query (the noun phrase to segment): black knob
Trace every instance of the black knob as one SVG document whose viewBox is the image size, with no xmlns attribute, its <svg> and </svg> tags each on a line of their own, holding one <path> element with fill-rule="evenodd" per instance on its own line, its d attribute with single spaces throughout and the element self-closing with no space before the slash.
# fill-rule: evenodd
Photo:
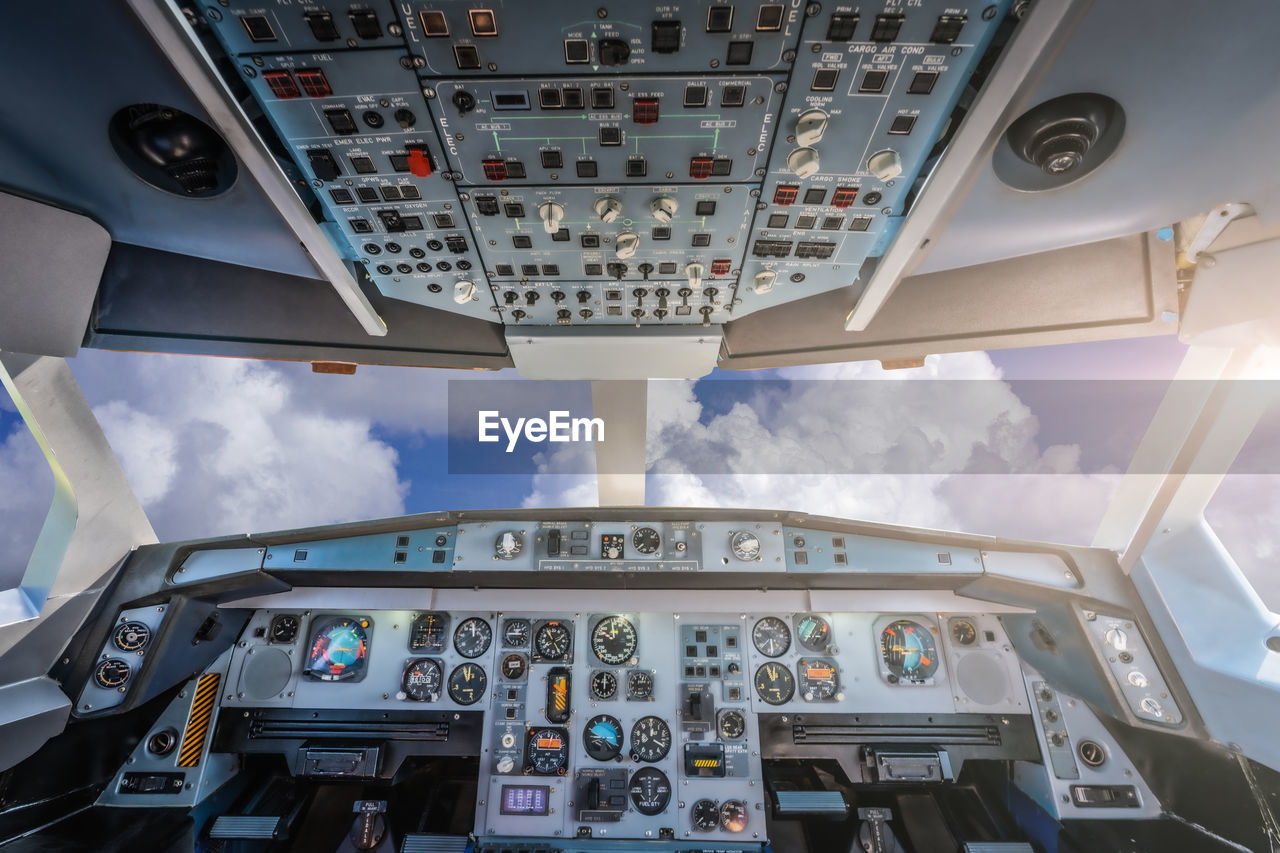
<svg viewBox="0 0 1280 853">
<path fill-rule="evenodd" d="M 583 290 L 576 293 L 576 298 L 580 304 L 586 304 L 591 298 L 591 292 Z"/>
</svg>

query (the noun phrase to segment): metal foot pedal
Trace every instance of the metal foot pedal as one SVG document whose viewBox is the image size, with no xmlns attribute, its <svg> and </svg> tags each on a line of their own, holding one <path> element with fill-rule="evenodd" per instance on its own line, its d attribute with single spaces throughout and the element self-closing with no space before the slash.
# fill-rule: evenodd
<svg viewBox="0 0 1280 853">
<path fill-rule="evenodd" d="M 209 833 L 211 839 L 233 840 L 237 839 L 250 840 L 272 840 L 284 835 L 278 835 L 285 827 L 284 819 L 279 816 L 245 816 L 223 815 L 216 819 Z"/>
<path fill-rule="evenodd" d="M 399 853 L 463 853 L 467 850 L 468 840 L 466 836 L 460 836 L 418 833 L 412 833 L 405 836 Z"/>
</svg>

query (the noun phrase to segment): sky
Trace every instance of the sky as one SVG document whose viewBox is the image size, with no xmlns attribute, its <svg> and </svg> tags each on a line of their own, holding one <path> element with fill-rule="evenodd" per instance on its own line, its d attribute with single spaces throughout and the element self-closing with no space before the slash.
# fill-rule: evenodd
<svg viewBox="0 0 1280 853">
<path fill-rule="evenodd" d="M 1089 543 L 1129 457 L 1184 350 L 1172 336 L 1117 342 L 931 356 L 919 370 L 884 371 L 874 362 L 712 375 L 696 382 L 652 381 L 648 393 L 647 504 L 781 509 L 873 521 L 1081 544 Z M 596 505 L 593 453 L 589 445 L 530 446 L 534 452 L 476 466 L 471 432 L 449 441 L 449 387 L 505 411 L 548 404 L 589 408 L 589 385 L 521 381 L 513 371 L 483 373 L 361 366 L 354 377 L 312 374 L 309 364 L 84 350 L 69 363 L 160 539 L 172 540 L 254 532 L 450 509 Z M 0 588 L 11 586 L 20 574 L 50 499 L 51 482 L 43 461 L 8 400 L 0 398 L 0 484 L 0 577 Z M 1280 488 L 1260 489 L 1253 486 L 1226 490 L 1218 513 L 1224 541 L 1261 566 L 1280 550 Z M 1146 380 L 1132 385 L 1085 383 L 1096 379 Z M 1258 537 L 1259 520 L 1267 521 L 1268 536 Z"/>
</svg>

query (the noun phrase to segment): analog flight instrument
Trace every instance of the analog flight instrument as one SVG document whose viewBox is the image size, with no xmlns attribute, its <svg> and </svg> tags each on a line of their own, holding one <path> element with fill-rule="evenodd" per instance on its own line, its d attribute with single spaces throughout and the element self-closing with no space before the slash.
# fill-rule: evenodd
<svg viewBox="0 0 1280 853">
<path fill-rule="evenodd" d="M 630 734 L 631 754 L 635 760 L 650 763 L 658 762 L 665 758 L 669 752 L 672 744 L 672 733 L 666 722 L 657 716 L 647 716 L 638 720 L 633 726 Z"/>
<path fill-rule="evenodd" d="M 127 662 L 118 658 L 109 658 L 100 662 L 95 669 L 93 676 L 95 683 L 103 689 L 113 689 L 121 687 L 128 681 L 131 673 Z"/>
<path fill-rule="evenodd" d="M 898 620 L 886 627 L 881 634 L 882 657 L 893 679 L 914 682 L 923 682 L 936 672 L 938 665 L 938 655 L 935 643 L 930 631 L 918 623 L 910 620 Z"/>
<path fill-rule="evenodd" d="M 535 636 L 535 650 L 541 658 L 547 660 L 558 661 L 566 659 L 571 648 L 572 640 L 569 628 L 561 622 L 553 621 L 542 625 L 538 630 Z"/>
<path fill-rule="evenodd" d="M 606 670 L 599 670 L 592 674 L 590 685 L 591 694 L 595 699 L 607 700 L 613 698 L 616 694 L 618 685 L 617 678 L 613 672 Z"/>
<path fill-rule="evenodd" d="M 627 699 L 644 701 L 653 698 L 654 680 L 652 673 L 647 670 L 633 670 L 627 673 Z"/>
<path fill-rule="evenodd" d="M 749 531 L 737 531 L 732 534 L 730 540 L 730 550 L 734 557 L 741 561 L 755 561 L 759 559 L 761 554 L 761 542 L 755 534 Z"/>
<path fill-rule="evenodd" d="M 142 622 L 131 621 L 123 623 L 117 628 L 113 637 L 113 642 L 117 649 L 126 652 L 135 652 L 140 650 L 149 642 L 151 635 L 151 628 Z"/>
<path fill-rule="evenodd" d="M 367 661 L 369 641 L 367 631 L 370 626 L 369 619 L 342 616 L 322 619 L 315 624 L 309 646 L 308 661 L 304 671 L 307 676 L 324 681 L 359 680 L 363 678 Z"/>
<path fill-rule="evenodd" d="M 540 775 L 562 775 L 566 772 L 569 752 L 567 731 L 562 728 L 542 728 L 528 730 L 526 745 L 526 767 L 528 771 Z"/>
<path fill-rule="evenodd" d="M 950 626 L 950 632 L 952 637 L 958 645 L 967 646 L 973 644 L 976 640 L 977 636 L 977 632 L 973 622 L 968 619 L 961 618 L 951 619 Z"/>
<path fill-rule="evenodd" d="M 694 829 L 701 832 L 707 832 L 714 831 L 719 825 L 719 806 L 714 800 L 706 799 L 701 799 L 694 803 L 691 812 L 691 822 Z"/>
<path fill-rule="evenodd" d="M 438 662 L 425 658 L 411 660 L 406 667 L 402 676 L 402 691 L 409 700 L 424 702 L 436 702 L 440 697 L 443 685 L 443 672 Z"/>
<path fill-rule="evenodd" d="M 428 612 L 421 614 L 415 618 L 411 626 L 409 647 L 411 651 L 422 652 L 430 654 L 439 654 L 445 650 L 449 617 L 447 613 Z"/>
<path fill-rule="evenodd" d="M 524 656 L 518 653 L 511 653 L 504 656 L 501 662 L 501 672 L 504 679 L 510 681 L 517 681 L 523 678 L 527 670 L 527 662 Z"/>
<path fill-rule="evenodd" d="M 631 660 L 636 652 L 638 642 L 636 629 L 630 621 L 621 616 L 608 616 L 597 623 L 591 634 L 591 648 L 599 660 L 606 664 L 613 665 L 623 664 Z"/>
<path fill-rule="evenodd" d="M 492 629 L 486 620 L 480 617 L 471 617 L 462 621 L 457 627 L 453 636 L 455 650 L 462 656 L 466 658 L 475 658 L 485 653 L 489 648 L 492 641 Z"/>
<path fill-rule="evenodd" d="M 503 624 L 503 645 L 514 648 L 522 648 L 528 645 L 530 632 L 530 624 L 527 619 L 519 618 L 511 618 L 505 620 Z"/>
<path fill-rule="evenodd" d="M 300 621 L 297 616 L 290 614 L 280 614 L 273 619 L 269 628 L 269 635 L 271 643 L 284 644 L 290 644 L 296 639 L 300 626 Z"/>
<path fill-rule="evenodd" d="M 779 657 L 788 651 L 791 643 L 791 633 L 785 622 L 775 617 L 769 616 L 761 619 L 755 623 L 752 632 L 752 640 L 757 650 L 762 654 L 768 657 Z"/>
<path fill-rule="evenodd" d="M 720 825 L 724 830 L 734 833 L 742 832 L 748 825 L 749 815 L 746 804 L 739 800 L 728 800 L 720 806 Z"/>
<path fill-rule="evenodd" d="M 476 663 L 468 662 L 460 665 L 454 669 L 449 678 L 447 687 L 450 698 L 459 705 L 469 705 L 474 704 L 484 697 L 487 686 L 487 677 L 483 668 Z"/>
<path fill-rule="evenodd" d="M 729 740 L 736 740 L 744 735 L 746 728 L 745 718 L 739 710 L 729 709 L 721 712 L 718 721 L 717 729 L 722 739 Z"/>
<path fill-rule="evenodd" d="M 657 553 L 661 542 L 661 538 L 657 530 L 653 527 L 645 526 L 638 529 L 632 534 L 632 544 L 638 554 L 652 555 Z"/>
<path fill-rule="evenodd" d="M 795 686 L 795 680 L 790 669 L 786 665 L 776 662 L 767 662 L 758 668 L 755 675 L 754 684 L 757 695 L 765 702 L 771 705 L 782 705 L 789 701 L 794 694 Z"/>
<path fill-rule="evenodd" d="M 672 791 L 670 780 L 662 771 L 654 767 L 646 767 L 638 770 L 632 776 L 629 787 L 630 798 L 636 811 L 645 816 L 655 816 L 664 811 L 669 803 Z"/>
<path fill-rule="evenodd" d="M 808 702 L 829 701 L 838 698 L 839 678 L 834 662 L 823 658 L 801 658 L 796 665 L 799 676 L 799 691 L 802 698 Z"/>
<path fill-rule="evenodd" d="M 590 758 L 600 761 L 609 761 L 618 757 L 622 751 L 623 741 L 622 723 L 614 717 L 606 714 L 602 714 L 589 719 L 583 731 L 584 748 Z"/>
<path fill-rule="evenodd" d="M 819 652 L 825 651 L 830 642 L 832 629 L 830 623 L 826 618 L 813 614 L 805 614 L 798 620 L 796 629 L 797 639 L 801 646 L 810 651 Z"/>
</svg>

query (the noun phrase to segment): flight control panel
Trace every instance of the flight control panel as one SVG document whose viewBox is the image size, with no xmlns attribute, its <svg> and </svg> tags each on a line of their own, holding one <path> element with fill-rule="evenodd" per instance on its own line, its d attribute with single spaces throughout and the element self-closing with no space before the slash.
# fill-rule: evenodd
<svg viewBox="0 0 1280 853">
<path fill-rule="evenodd" d="M 404 2 L 229 2 L 191 8 L 207 49 L 226 57 L 233 90 L 247 92 L 246 110 L 262 113 L 290 158 L 297 184 L 341 255 L 364 271 L 384 295 L 509 326 L 716 325 L 757 310 L 855 284 L 864 265 L 883 254 L 967 103 L 983 79 L 978 67 L 1009 36 L 1011 0 L 974 5 L 880 0 L 875 4 L 696 1 L 662 4 L 581 2 L 495 4 L 478 0 L 412 0 Z"/>
</svg>

